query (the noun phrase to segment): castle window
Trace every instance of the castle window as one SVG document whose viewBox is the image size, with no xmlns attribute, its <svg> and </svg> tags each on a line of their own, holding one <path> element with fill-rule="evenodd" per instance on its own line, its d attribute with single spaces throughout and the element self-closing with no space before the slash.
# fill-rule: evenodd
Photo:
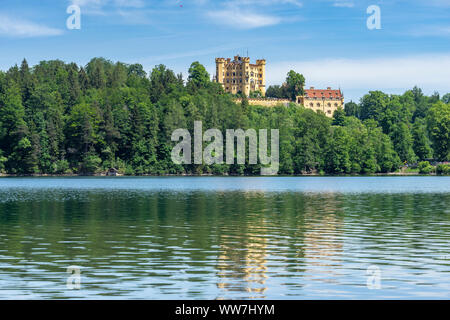
<svg viewBox="0 0 450 320">
<path fill-rule="evenodd" d="M 310 103 L 310 107 L 313 107 L 313 103 Z"/>
<path fill-rule="evenodd" d="M 320 107 L 320 103 L 317 103 L 317 107 Z"/>
<path fill-rule="evenodd" d="M 338 107 L 338 105 L 339 104 L 335 103 L 335 107 Z"/>
<path fill-rule="evenodd" d="M 331 107 L 331 103 L 328 103 L 328 107 Z"/>
</svg>

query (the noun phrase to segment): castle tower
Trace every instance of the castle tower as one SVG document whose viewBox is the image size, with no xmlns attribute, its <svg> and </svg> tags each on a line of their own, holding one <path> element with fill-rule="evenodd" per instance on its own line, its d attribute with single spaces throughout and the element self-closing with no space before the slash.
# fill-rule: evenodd
<svg viewBox="0 0 450 320">
<path fill-rule="evenodd" d="M 223 58 L 217 58 L 215 59 L 216 63 L 216 74 L 215 81 L 219 83 L 223 83 L 224 79 L 225 67 L 225 59 Z"/>
<path fill-rule="evenodd" d="M 261 91 L 263 96 L 265 96 L 266 89 L 265 86 L 265 72 L 266 60 L 264 59 L 259 59 L 261 60 L 256 60 L 256 65 L 258 66 L 260 78 L 259 79 L 260 83 L 259 84 L 260 91 Z"/>
</svg>

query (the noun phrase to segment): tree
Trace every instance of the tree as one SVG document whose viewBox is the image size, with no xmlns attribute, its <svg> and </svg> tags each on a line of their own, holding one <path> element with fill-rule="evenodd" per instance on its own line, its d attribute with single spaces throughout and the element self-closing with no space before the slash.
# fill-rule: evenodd
<svg viewBox="0 0 450 320">
<path fill-rule="evenodd" d="M 204 66 L 197 61 L 192 63 L 189 69 L 188 84 L 190 86 L 194 88 L 203 88 L 207 87 L 210 82 L 210 77 Z"/>
<path fill-rule="evenodd" d="M 450 158 L 450 104 L 446 104 L 441 101 L 439 101 L 432 106 L 429 111 L 427 118 L 427 123 L 429 135 L 431 140 L 433 144 L 434 154 L 437 159 L 441 161 L 448 161 Z"/>
<path fill-rule="evenodd" d="M 26 60 L 27 59 L 23 59 L 20 69 L 19 74 L 20 72 L 20 80 L 22 97 L 23 101 L 27 101 L 29 98 L 33 89 L 33 82 L 32 75 L 30 71 L 29 66 Z"/>
<path fill-rule="evenodd" d="M 333 116 L 333 120 L 332 125 L 340 126 L 344 125 L 345 121 L 345 112 L 342 108 L 338 108 L 338 109 L 334 111 Z"/>
<path fill-rule="evenodd" d="M 359 118 L 360 116 L 360 109 L 359 105 L 352 101 L 349 101 L 351 102 L 346 103 L 344 108 L 346 117 L 347 116 L 353 116 Z"/>
<path fill-rule="evenodd" d="M 359 105 L 351 101 L 335 112 L 332 119 L 293 103 L 286 107 L 281 105 L 269 108 L 255 105 L 249 106 L 247 97 L 243 96 L 242 103 L 236 103 L 231 95 L 225 94 L 221 84 L 211 82 L 205 68 L 196 61 L 191 65 L 188 82 L 184 84 L 183 77 L 162 65 L 155 66 L 147 78 L 141 64 L 129 65 L 95 57 L 83 68 L 59 60 L 43 61 L 31 68 L 25 59 L 20 66 L 14 66 L 6 72 L 0 71 L 0 171 L 14 174 L 75 172 L 85 174 L 103 171 L 113 167 L 126 174 L 204 173 L 225 174 L 258 174 L 261 164 L 177 165 L 171 161 L 171 151 L 174 145 L 170 136 L 175 129 L 186 128 L 191 132 L 195 121 L 203 121 L 203 128 L 219 128 L 223 133 L 227 129 L 279 129 L 280 174 L 294 174 L 310 172 L 343 173 L 361 173 L 390 172 L 398 169 L 402 161 L 414 162 L 416 154 L 420 161 L 432 157 L 445 162 L 449 157 L 449 106 L 446 94 L 440 101 L 438 93 L 426 97 L 417 86 L 401 95 L 388 95 L 380 91 L 372 91 L 363 97 Z M 291 99 L 302 93 L 304 77 L 292 71 L 283 85 L 269 87 L 266 96 Z M 438 172 L 443 174 L 449 170 L 441 165 Z"/>
<path fill-rule="evenodd" d="M 103 58 L 93 58 L 86 66 L 86 71 L 89 81 L 90 86 L 98 89 L 106 87 L 108 75 L 112 73 L 113 65 L 111 62 Z"/>
<path fill-rule="evenodd" d="M 292 101 L 296 101 L 297 96 L 303 95 L 304 91 L 304 89 L 305 79 L 303 75 L 295 72 L 296 71 L 290 70 L 287 75 L 286 82 L 287 88 L 287 92 L 289 96 L 289 97 Z"/>
<path fill-rule="evenodd" d="M 7 170 L 14 173 L 32 173 L 37 171 L 37 160 L 33 152 L 29 136 L 30 133 L 27 124 L 24 119 L 25 115 L 25 109 L 22 103 L 21 93 L 19 88 L 14 82 L 6 90 L 5 94 L 0 97 L 0 149 L 6 151 L 6 155 L 8 160 L 6 164 Z"/>
<path fill-rule="evenodd" d="M 360 109 L 360 116 L 361 120 L 372 119 L 377 120 L 375 121 L 380 121 L 386 108 L 386 106 L 389 100 L 387 95 L 380 91 L 369 91 L 369 94 L 364 95 L 361 100 Z"/>
<path fill-rule="evenodd" d="M 79 77 L 79 81 L 80 89 L 84 91 L 85 91 L 90 87 L 89 84 L 89 80 L 84 68 L 81 67 L 78 75 Z"/>
<path fill-rule="evenodd" d="M 284 99 L 291 98 L 288 95 L 286 86 L 274 85 L 275 86 L 270 86 L 267 88 L 265 97 L 270 98 Z"/>
<path fill-rule="evenodd" d="M 80 97 L 81 93 L 81 90 L 79 77 L 78 68 L 76 64 L 71 64 L 69 67 L 68 75 L 69 91 L 69 99 L 68 104 L 71 106 L 75 105 Z"/>
<path fill-rule="evenodd" d="M 445 93 L 447 94 L 443 95 L 441 99 L 442 101 L 443 102 L 447 104 L 450 104 L 450 93 Z"/>
<path fill-rule="evenodd" d="M 430 158 L 432 155 L 432 151 L 428 137 L 427 138 L 426 126 L 425 122 L 417 118 L 413 126 L 412 132 L 413 142 L 413 149 L 419 160 L 424 160 Z"/>
<path fill-rule="evenodd" d="M 154 67 L 150 75 L 149 91 L 151 100 L 154 103 L 160 100 L 165 96 L 171 93 L 176 88 L 179 83 L 177 78 L 172 70 L 167 69 L 163 64 Z"/>
<path fill-rule="evenodd" d="M 345 127 L 337 127 L 332 129 L 332 137 L 329 141 L 326 148 L 325 163 L 325 168 L 326 172 L 331 173 L 351 173 L 351 163 L 349 154 L 350 140 L 351 139 Z"/>
<path fill-rule="evenodd" d="M 433 166 L 432 167 L 428 161 L 423 161 L 418 164 L 419 172 L 419 173 L 424 174 L 428 174 L 435 170 Z"/>
<path fill-rule="evenodd" d="M 140 64 L 132 64 L 128 66 L 128 76 L 133 76 L 133 75 L 141 78 L 145 78 L 146 77 L 146 73 L 144 70 L 142 65 Z"/>
<path fill-rule="evenodd" d="M 412 147 L 413 145 L 413 139 L 409 128 L 407 124 L 403 123 L 398 124 L 394 125 L 391 135 L 391 138 L 393 142 L 395 151 L 397 152 L 401 160 L 413 163 L 417 160 Z"/>
</svg>

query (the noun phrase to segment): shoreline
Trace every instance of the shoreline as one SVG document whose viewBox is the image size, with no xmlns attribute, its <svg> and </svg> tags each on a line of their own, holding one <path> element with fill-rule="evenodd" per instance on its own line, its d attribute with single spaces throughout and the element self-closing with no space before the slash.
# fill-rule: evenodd
<svg viewBox="0 0 450 320">
<path fill-rule="evenodd" d="M 115 175 L 109 175 L 105 173 L 85 174 L 41 174 L 37 173 L 33 174 L 12 174 L 0 173 L 0 178 L 3 177 L 366 177 L 389 176 L 449 176 L 444 174 L 440 175 L 433 173 L 425 174 L 417 172 L 392 172 L 390 173 L 359 174 L 326 174 L 312 173 L 308 174 L 286 175 L 269 175 L 265 176 L 261 175 L 232 175 L 228 174 L 226 175 L 204 174 L 152 174 L 130 175 L 119 174 Z"/>
</svg>

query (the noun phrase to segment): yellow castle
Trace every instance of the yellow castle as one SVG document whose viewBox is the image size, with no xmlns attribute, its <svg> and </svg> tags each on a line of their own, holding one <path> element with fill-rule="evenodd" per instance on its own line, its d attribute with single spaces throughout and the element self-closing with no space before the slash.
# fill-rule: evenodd
<svg viewBox="0 0 450 320">
<path fill-rule="evenodd" d="M 240 92 L 248 96 L 253 91 L 260 91 L 263 97 L 266 91 L 265 84 L 265 68 L 266 62 L 264 59 L 256 60 L 256 64 L 250 64 L 250 57 L 242 57 L 237 54 L 232 61 L 231 58 L 216 58 L 216 75 L 213 80 L 222 84 L 226 92 L 236 94 Z"/>
<path fill-rule="evenodd" d="M 304 90 L 304 95 L 296 97 L 295 101 L 288 99 L 265 98 L 266 91 L 265 78 L 266 74 L 265 70 L 266 60 L 262 59 L 256 60 L 256 64 L 250 64 L 250 57 L 243 57 L 236 55 L 232 61 L 231 58 L 216 58 L 216 74 L 212 80 L 216 82 L 221 83 L 225 91 L 232 94 L 243 93 L 248 97 L 250 92 L 261 91 L 262 98 L 252 98 L 247 100 L 250 105 L 258 105 L 270 107 L 276 106 L 281 104 L 286 106 L 293 102 L 302 105 L 306 108 L 322 112 L 328 117 L 332 117 L 334 112 L 338 109 L 344 107 L 344 95 L 340 89 L 336 90 L 329 87 L 326 89 L 316 89 L 313 87 Z M 238 98 L 234 100 L 239 104 L 242 100 Z"/>
</svg>

